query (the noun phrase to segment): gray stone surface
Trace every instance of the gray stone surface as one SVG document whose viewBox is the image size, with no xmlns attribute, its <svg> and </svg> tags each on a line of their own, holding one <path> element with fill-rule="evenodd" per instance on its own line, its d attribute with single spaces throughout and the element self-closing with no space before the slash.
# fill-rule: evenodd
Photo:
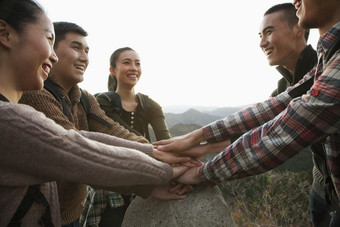
<svg viewBox="0 0 340 227">
<path fill-rule="evenodd" d="M 231 227 L 235 226 L 229 209 L 218 187 L 199 187 L 189 194 L 187 198 L 183 200 L 171 200 L 167 201 L 150 198 L 145 200 L 139 197 L 133 200 L 126 212 L 122 226 L 125 227 L 182 227 L 223 227 Z"/>
</svg>

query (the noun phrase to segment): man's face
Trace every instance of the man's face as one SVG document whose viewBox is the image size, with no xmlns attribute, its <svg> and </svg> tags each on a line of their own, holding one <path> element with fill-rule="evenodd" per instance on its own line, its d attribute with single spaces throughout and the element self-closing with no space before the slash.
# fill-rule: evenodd
<svg viewBox="0 0 340 227">
<path fill-rule="evenodd" d="M 65 39 L 60 41 L 55 49 L 55 51 L 60 61 L 54 65 L 51 71 L 51 74 L 54 75 L 64 88 L 69 88 L 83 81 L 84 78 L 83 75 L 88 65 L 89 61 L 88 55 L 89 49 L 88 45 L 84 36 L 72 32 L 65 34 Z"/>
<path fill-rule="evenodd" d="M 259 33 L 261 41 L 260 42 L 260 47 L 266 56 L 270 65 L 281 65 L 285 66 L 289 64 L 289 62 L 296 53 L 296 44 L 297 40 L 296 35 L 296 29 L 289 27 L 287 21 L 283 20 L 282 12 L 278 11 L 264 16 L 263 20 L 261 24 Z"/>
<path fill-rule="evenodd" d="M 299 19 L 299 26 L 305 28 L 319 28 L 322 34 L 325 32 L 339 20 L 340 16 L 340 7 L 339 0 L 294 0 L 293 3 L 297 9 L 297 16 Z"/>
</svg>

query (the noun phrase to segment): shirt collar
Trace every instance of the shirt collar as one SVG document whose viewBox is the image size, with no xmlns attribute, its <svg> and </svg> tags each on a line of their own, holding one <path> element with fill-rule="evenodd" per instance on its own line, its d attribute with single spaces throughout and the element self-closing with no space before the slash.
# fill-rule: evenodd
<svg viewBox="0 0 340 227">
<path fill-rule="evenodd" d="M 324 53 L 326 53 L 333 45 L 337 39 L 339 36 L 340 38 L 340 22 L 339 22 L 336 24 L 325 33 L 324 35 L 320 36 L 317 46 L 317 51 L 319 54 Z"/>
</svg>

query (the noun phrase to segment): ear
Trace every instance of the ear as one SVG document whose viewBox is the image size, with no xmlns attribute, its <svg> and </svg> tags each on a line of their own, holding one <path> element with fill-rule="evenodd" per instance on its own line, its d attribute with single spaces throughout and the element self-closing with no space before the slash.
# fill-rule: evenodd
<svg viewBox="0 0 340 227">
<path fill-rule="evenodd" d="M 305 33 L 305 29 L 299 27 L 297 23 L 294 27 L 295 28 L 293 28 L 297 38 L 304 38 Z"/>
<path fill-rule="evenodd" d="M 8 48 L 10 47 L 10 35 L 11 29 L 9 25 L 5 21 L 1 20 L 0 21 L 0 43 L 4 46 Z"/>
<path fill-rule="evenodd" d="M 115 76 L 115 71 L 113 67 L 110 66 L 109 70 L 111 75 L 111 76 L 115 77 L 116 75 Z"/>
</svg>

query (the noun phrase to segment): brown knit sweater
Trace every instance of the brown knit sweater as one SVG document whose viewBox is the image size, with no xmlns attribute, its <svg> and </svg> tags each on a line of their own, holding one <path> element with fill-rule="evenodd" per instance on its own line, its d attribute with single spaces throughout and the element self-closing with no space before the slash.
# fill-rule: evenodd
<svg viewBox="0 0 340 227">
<path fill-rule="evenodd" d="M 153 151 L 152 145 L 132 142 L 100 133 L 84 131 L 66 130 L 41 113 L 26 105 L 9 103 L 0 101 L 0 212 L 0 226 L 7 226 L 27 190 L 27 186 L 33 184 L 42 184 L 42 190 L 51 207 L 52 220 L 55 226 L 61 226 L 58 199 L 55 181 L 83 183 L 106 189 L 120 192 L 121 188 L 115 186 L 144 185 L 154 185 L 163 184 L 169 181 L 172 175 L 172 169 L 168 164 L 160 162 L 150 157 Z M 32 208 L 23 219 L 22 227 L 31 226 L 37 226 L 37 220 L 41 217 L 43 209 L 40 205 L 34 204 Z"/>
<path fill-rule="evenodd" d="M 50 92 L 45 89 L 38 91 L 33 91 L 25 92 L 21 98 L 20 103 L 27 104 L 44 113 L 49 118 L 53 119 L 58 124 L 62 126 L 66 129 L 85 130 L 87 131 L 100 132 L 129 140 L 145 143 L 149 143 L 144 137 L 138 136 L 130 132 L 107 116 L 93 96 L 83 89 L 90 103 L 90 112 L 109 122 L 112 126 L 110 127 L 92 118 L 87 119 L 86 114 L 80 102 L 81 93 L 80 89 L 77 85 L 72 88 L 68 95 L 60 86 L 60 89 L 65 97 L 69 108 L 70 120 L 63 114 L 63 110 L 61 105 Z M 70 224 L 79 218 L 83 208 L 82 204 L 86 196 L 86 185 L 71 182 L 57 181 L 62 225 Z M 149 196 L 153 188 L 153 186 L 136 187 L 127 188 L 123 192 L 123 194 L 129 194 L 134 193 L 144 198 Z M 54 82 L 58 84 L 57 79 L 52 76 L 49 78 Z"/>
</svg>

